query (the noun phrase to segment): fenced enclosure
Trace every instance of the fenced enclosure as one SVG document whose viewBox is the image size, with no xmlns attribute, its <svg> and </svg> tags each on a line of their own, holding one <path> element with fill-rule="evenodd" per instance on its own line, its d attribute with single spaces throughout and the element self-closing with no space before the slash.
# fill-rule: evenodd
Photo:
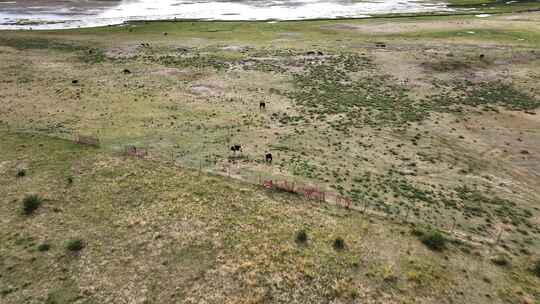
<svg viewBox="0 0 540 304">
<path fill-rule="evenodd" d="M 459 227 L 467 221 L 459 216 L 445 217 L 441 216 L 433 210 L 413 205 L 399 204 L 367 198 L 361 199 L 354 199 L 327 187 L 324 183 L 320 184 L 281 172 L 272 165 L 265 162 L 262 155 L 259 159 L 253 159 L 247 154 L 230 155 L 226 156 L 201 152 L 204 147 L 199 151 L 191 152 L 183 150 L 173 150 L 165 151 L 159 148 L 129 144 L 130 145 L 119 145 L 123 148 L 116 150 L 121 155 L 135 158 L 141 161 L 156 161 L 180 168 L 186 168 L 197 171 L 201 174 L 211 174 L 239 180 L 243 182 L 259 186 L 269 191 L 298 196 L 318 203 L 338 206 L 352 212 L 360 212 L 370 217 L 377 217 L 412 225 L 429 227 L 442 231 L 459 239 L 476 243 L 491 244 L 497 244 L 501 238 L 502 230 L 489 235 L 479 235 L 466 232 Z M 96 136 L 63 134 L 59 136 L 28 130 L 8 128 L 8 132 L 32 133 L 61 138 L 81 145 L 100 148 L 102 141 Z M 255 166 L 249 166 L 245 164 L 255 164 Z"/>
</svg>

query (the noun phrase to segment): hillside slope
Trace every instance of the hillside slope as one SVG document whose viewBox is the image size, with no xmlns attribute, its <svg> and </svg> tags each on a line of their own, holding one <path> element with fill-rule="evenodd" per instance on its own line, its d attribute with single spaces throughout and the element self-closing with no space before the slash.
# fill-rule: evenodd
<svg viewBox="0 0 540 304">
<path fill-rule="evenodd" d="M 515 259 L 508 265 L 498 266 L 491 259 L 498 256 L 499 248 L 486 245 L 472 246 L 462 242 L 448 242 L 442 251 L 431 251 L 411 233 L 422 229 L 325 204 L 302 200 L 296 196 L 268 190 L 227 179 L 172 167 L 168 164 L 129 158 L 74 144 L 68 141 L 33 135 L 2 132 L 0 151 L 1 214 L 0 229 L 0 298 L 2 303 L 152 303 L 505 303 L 533 303 L 538 299 L 540 282 L 530 271 L 533 259 Z M 23 215 L 21 201 L 29 193 L 37 194 L 44 199 L 41 205 L 32 215 Z M 66 248 L 70 240 L 81 240 L 83 245 L 79 251 Z M 295 235 L 302 230 L 307 231 L 307 242 L 301 243 Z M 343 238 L 344 249 L 334 247 L 335 238 Z M 16 176 L 23 167 L 25 176 Z"/>
</svg>

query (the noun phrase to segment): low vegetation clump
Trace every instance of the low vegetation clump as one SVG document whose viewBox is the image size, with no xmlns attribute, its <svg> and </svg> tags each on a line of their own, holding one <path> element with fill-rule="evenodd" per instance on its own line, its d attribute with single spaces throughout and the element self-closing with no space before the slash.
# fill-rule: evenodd
<svg viewBox="0 0 540 304">
<path fill-rule="evenodd" d="M 43 200 L 39 195 L 27 195 L 23 200 L 23 213 L 26 215 L 30 215 L 34 213 L 41 205 Z"/>
<path fill-rule="evenodd" d="M 336 250 L 343 250 L 345 247 L 345 242 L 342 237 L 338 237 L 334 240 L 333 244 L 333 248 Z"/>
<path fill-rule="evenodd" d="M 540 278 L 540 259 L 538 259 L 535 264 L 533 269 L 533 273 L 538 277 Z"/>
<path fill-rule="evenodd" d="M 38 245 L 38 248 L 37 246 L 38 251 L 43 252 L 50 250 L 50 245 L 46 243 L 41 243 L 43 244 Z"/>
<path fill-rule="evenodd" d="M 495 264 L 495 265 L 502 266 L 508 266 L 510 265 L 510 261 L 507 256 L 503 255 L 504 254 L 499 254 L 491 259 L 491 262 Z"/>
<path fill-rule="evenodd" d="M 15 291 L 15 289 L 11 288 L 6 288 L 8 289 L 4 289 L 0 291 L 0 295 L 2 296 L 6 296 L 11 293 Z"/>
<path fill-rule="evenodd" d="M 66 244 L 66 249 L 73 252 L 77 252 L 83 249 L 84 247 L 84 242 L 80 239 L 71 239 L 73 240 L 69 240 Z"/>
<path fill-rule="evenodd" d="M 306 243 L 308 239 L 308 236 L 306 231 L 305 230 L 301 230 L 297 232 L 296 237 L 296 242 L 299 243 Z"/>
<path fill-rule="evenodd" d="M 439 251 L 445 250 L 446 246 L 447 240 L 440 232 L 436 231 L 421 232 L 417 230 L 415 230 L 415 234 L 418 236 L 422 243 L 432 250 Z"/>
<path fill-rule="evenodd" d="M 26 176 L 26 170 L 24 169 L 19 169 L 17 172 L 17 177 L 22 177 Z"/>
</svg>

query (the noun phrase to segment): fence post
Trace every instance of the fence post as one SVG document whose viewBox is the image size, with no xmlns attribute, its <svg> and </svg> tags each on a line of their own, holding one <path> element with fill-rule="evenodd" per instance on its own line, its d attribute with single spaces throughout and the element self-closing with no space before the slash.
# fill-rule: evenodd
<svg viewBox="0 0 540 304">
<path fill-rule="evenodd" d="M 497 237 L 496 241 L 494 245 L 497 246 L 501 238 L 503 231 L 503 229 L 501 228 Z"/>
<path fill-rule="evenodd" d="M 408 220 L 408 218 L 410 210 L 410 206 L 408 206 L 407 209 L 405 217 L 405 222 L 409 221 Z"/>
<path fill-rule="evenodd" d="M 199 167 L 199 175 L 201 175 L 202 167 L 202 155 L 200 156 Z"/>
</svg>

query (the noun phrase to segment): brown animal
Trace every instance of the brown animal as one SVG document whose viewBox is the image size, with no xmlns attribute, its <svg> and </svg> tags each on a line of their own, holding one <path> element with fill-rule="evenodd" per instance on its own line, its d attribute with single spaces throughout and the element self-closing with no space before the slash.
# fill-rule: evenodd
<svg viewBox="0 0 540 304">
<path fill-rule="evenodd" d="M 265 158 L 265 162 L 271 164 L 273 159 L 272 154 L 270 153 L 266 153 Z"/>
</svg>

